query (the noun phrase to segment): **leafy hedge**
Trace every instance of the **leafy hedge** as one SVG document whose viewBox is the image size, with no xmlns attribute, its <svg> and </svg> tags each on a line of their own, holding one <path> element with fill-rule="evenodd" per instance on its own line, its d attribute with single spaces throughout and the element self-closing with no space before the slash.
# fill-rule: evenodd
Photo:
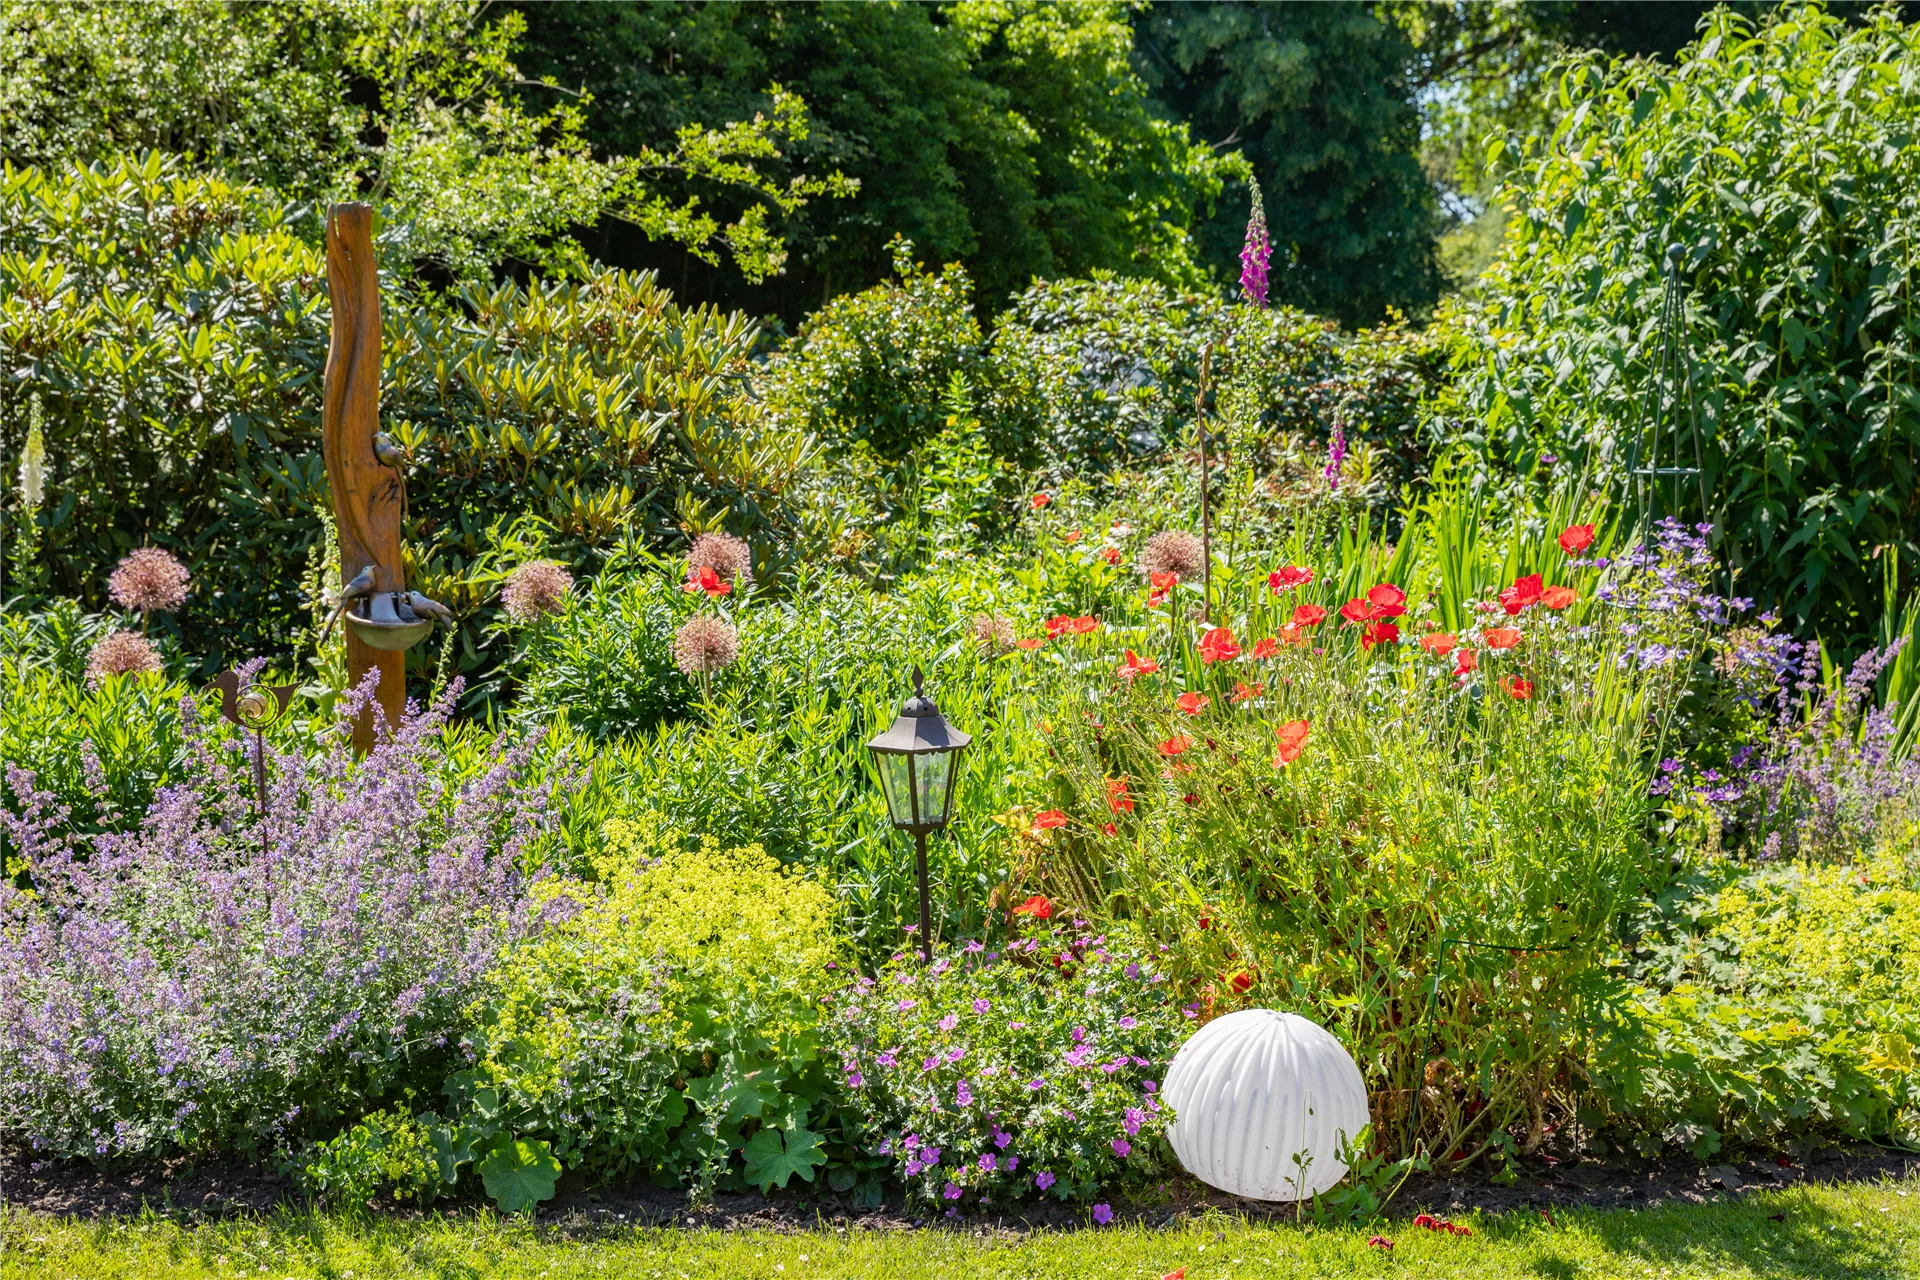
<svg viewBox="0 0 1920 1280">
<path fill-rule="evenodd" d="M 287 206 L 266 190 L 187 170 L 177 159 L 150 153 L 84 169 L 5 169 L 0 198 L 10 246 L 0 257 L 0 416 L 18 423 L 30 395 L 45 405 L 50 481 L 41 520 L 46 591 L 101 605 L 108 569 L 131 547 L 150 542 L 176 551 L 198 583 L 178 621 L 182 649 L 201 656 L 206 669 L 288 643 L 309 618 L 296 589 L 326 498 L 318 419 L 329 322 L 318 211 Z M 486 663 L 488 601 L 502 572 L 535 549 L 585 570 L 625 530 L 657 543 L 723 523 L 765 544 L 790 520 L 783 496 L 813 457 L 805 437 L 771 426 L 747 396 L 744 375 L 757 330 L 745 316 L 678 307 L 652 276 L 600 271 L 581 283 L 514 284 L 438 296 L 383 260 L 383 426 L 415 454 L 408 472 L 408 545 L 415 584 L 468 619 L 459 668 Z"/>
<path fill-rule="evenodd" d="M 1920 445 L 1920 314 L 1915 301 L 1920 108 L 1920 33 L 1886 7 L 1855 28 L 1819 9 L 1792 7 L 1756 26 L 1722 8 L 1677 63 L 1578 61 L 1559 83 L 1559 128 L 1519 157 L 1504 195 L 1512 211 L 1507 244 L 1475 300 L 1451 312 L 1458 378 L 1441 430 L 1524 472 L 1543 452 L 1576 455 L 1617 476 L 1628 466 L 1654 361 L 1667 245 L 1684 245 L 1684 346 L 1695 364 L 1706 495 L 1738 574 L 1738 593 L 1781 608 L 1791 627 L 1859 647 L 1879 614 L 1880 580 L 1873 549 L 1892 543 L 1911 565 L 1916 554 L 1916 447 Z"/>
</svg>

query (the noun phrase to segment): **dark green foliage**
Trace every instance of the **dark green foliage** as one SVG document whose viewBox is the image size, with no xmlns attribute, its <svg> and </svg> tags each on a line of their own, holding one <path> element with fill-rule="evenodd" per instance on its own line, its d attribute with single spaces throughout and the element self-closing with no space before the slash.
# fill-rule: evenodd
<svg viewBox="0 0 1920 1280">
<path fill-rule="evenodd" d="M 1668 243 L 1684 245 L 1684 346 L 1694 365 L 1705 482 L 1681 494 L 1690 518 L 1699 518 L 1701 489 L 1738 573 L 1736 592 L 1781 610 L 1791 628 L 1855 649 L 1874 632 L 1883 593 L 1873 549 L 1893 543 L 1915 564 L 1916 446 L 1920 445 L 1914 191 L 1920 187 L 1920 103 L 1909 83 L 1920 70 L 1920 34 L 1886 14 L 1855 30 L 1815 9 L 1795 9 L 1758 28 L 1723 15 L 1674 70 L 1656 64 L 1578 65 L 1561 82 L 1563 124 L 1522 158 L 1506 197 L 1513 209 L 1510 238 L 1478 301 L 1455 312 L 1457 396 L 1441 416 L 1442 431 L 1522 470 L 1543 450 L 1582 457 L 1617 479 L 1648 440 L 1645 413 Z M 1677 462 L 1695 465 L 1693 443 L 1683 432 Z M 1671 466 L 1677 452 L 1669 436 L 1660 461 Z"/>
<path fill-rule="evenodd" d="M 544 3 L 518 6 L 528 19 L 526 66 L 567 88 L 588 90 L 586 134 L 600 147 L 624 153 L 690 120 L 747 117 L 764 107 L 766 86 L 780 83 L 809 103 L 814 128 L 788 154 L 815 167 L 843 172 L 862 184 L 856 200 L 814 203 L 778 221 L 792 252 L 784 278 L 754 291 L 731 269 L 710 270 L 678 253 L 652 249 L 610 226 L 592 243 L 608 261 L 661 265 L 682 291 L 798 321 L 809 307 L 882 278 L 889 238 L 904 234 L 935 262 L 964 261 L 978 284 L 981 306 L 990 313 L 1036 276 L 1076 274 L 1101 266 L 1190 285 L 1222 265 L 1203 260 L 1188 235 L 1237 167 L 1236 156 L 1191 143 L 1184 125 L 1157 117 L 1128 61 L 1131 40 L 1124 8 L 1108 3 L 1030 4 L 659 3 L 643 5 Z M 691 188 L 725 211 L 731 197 L 696 184 Z"/>
<path fill-rule="evenodd" d="M 0 188 L 0 217 L 13 230 L 15 251 L 0 257 L 0 333 L 7 363 L 0 417 L 15 423 L 30 393 L 45 403 L 50 481 L 40 521 L 51 592 L 101 605 L 107 575 L 124 552 L 147 541 L 176 551 L 197 582 L 177 620 L 181 645 L 204 675 L 256 652 L 284 652 L 310 618 L 297 586 L 326 501 L 318 425 L 328 319 L 318 220 L 260 189 L 186 173 L 174 162 L 152 155 L 85 170 L 10 170 Z M 769 425 L 746 394 L 745 373 L 757 330 L 744 316 L 680 307 L 650 277 L 603 271 L 582 282 L 463 289 L 451 307 L 389 275 L 384 296 L 383 426 L 410 451 L 407 539 L 413 584 L 470 620 L 457 670 L 481 670 L 494 589 L 529 540 L 581 571 L 627 533 L 655 544 L 722 523 L 769 545 L 791 527 L 783 495 L 811 463 L 809 442 Z"/>
<path fill-rule="evenodd" d="M 1421 122 L 1408 74 L 1415 51 L 1404 30 L 1360 4 L 1156 4 L 1136 17 L 1137 64 L 1158 97 L 1203 138 L 1219 145 L 1239 144 L 1261 186 L 1274 248 L 1272 300 L 1332 315 L 1351 325 L 1377 323 L 1390 307 L 1423 310 L 1438 299 L 1441 281 L 1432 240 L 1437 228 L 1436 198 L 1417 157 Z M 1244 191 L 1234 192 L 1199 237 L 1208 263 L 1236 265 L 1249 207 Z"/>
</svg>

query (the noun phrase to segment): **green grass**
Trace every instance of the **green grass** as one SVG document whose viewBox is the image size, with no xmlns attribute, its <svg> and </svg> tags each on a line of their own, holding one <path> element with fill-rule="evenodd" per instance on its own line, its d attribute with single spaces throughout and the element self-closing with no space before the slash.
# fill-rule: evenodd
<svg viewBox="0 0 1920 1280">
<path fill-rule="evenodd" d="M 397 1220 L 294 1214 L 189 1227 L 159 1216 L 94 1224 L 13 1212 L 0 1216 L 0 1280 L 67 1278 L 321 1277 L 327 1280 L 617 1277 L 621 1280 L 800 1280 L 811 1277 L 1067 1279 L 1155 1278 L 1185 1266 L 1187 1280 L 1224 1280 L 1228 1277 L 1368 1277 L 1670 1280 L 1682 1277 L 1818 1277 L 1829 1280 L 1920 1276 L 1920 1181 L 1843 1188 L 1797 1188 L 1725 1202 L 1637 1211 L 1557 1213 L 1551 1225 L 1534 1213 L 1465 1218 L 1474 1234 L 1459 1238 L 1399 1223 L 1380 1229 L 1396 1243 L 1390 1254 L 1368 1245 L 1369 1229 L 1320 1231 L 1247 1223 L 1222 1215 L 1161 1229 L 1134 1227 L 987 1237 L 955 1231 L 864 1233 L 632 1229 L 581 1238 L 484 1215 Z"/>
</svg>

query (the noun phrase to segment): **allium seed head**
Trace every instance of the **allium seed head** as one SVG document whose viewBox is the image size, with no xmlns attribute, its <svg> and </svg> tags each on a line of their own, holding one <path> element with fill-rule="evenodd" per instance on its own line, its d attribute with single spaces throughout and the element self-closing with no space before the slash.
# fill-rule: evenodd
<svg viewBox="0 0 1920 1280">
<path fill-rule="evenodd" d="M 744 587 L 751 582 L 752 554 L 749 544 L 737 537 L 726 533 L 704 533 L 695 539 L 688 556 L 689 576 L 697 576 L 701 568 L 712 568 L 721 581 Z"/>
<path fill-rule="evenodd" d="M 973 620 L 972 632 L 976 640 L 988 651 L 997 654 L 1013 649 L 1017 634 L 1013 620 L 1002 614 L 980 614 Z"/>
<path fill-rule="evenodd" d="M 710 675 L 732 664 L 738 654 L 738 637 L 735 628 L 717 615 L 703 613 L 693 616 L 676 631 L 673 644 L 674 661 L 679 670 L 690 676 Z"/>
<path fill-rule="evenodd" d="M 185 600 L 191 581 L 187 570 L 170 552 L 154 547 L 141 547 L 123 558 L 109 578 L 109 596 L 112 602 L 124 608 L 141 612 L 177 610 Z"/>
<path fill-rule="evenodd" d="M 1184 580 L 1198 576 L 1202 568 L 1203 544 L 1198 536 L 1182 531 L 1163 531 L 1152 536 L 1146 544 L 1141 556 L 1140 564 L 1144 573 L 1174 573 Z"/>
<path fill-rule="evenodd" d="M 118 631 L 104 637 L 91 648 L 86 668 L 88 683 L 96 687 L 112 676 L 161 672 L 162 666 L 158 652 L 149 641 L 137 633 L 129 631 Z"/>
<path fill-rule="evenodd" d="M 511 620 L 521 623 L 531 622 L 543 616 L 558 614 L 564 610 L 573 579 L 570 573 L 557 563 L 538 559 L 519 566 L 508 577 L 502 591 L 502 605 Z"/>
</svg>

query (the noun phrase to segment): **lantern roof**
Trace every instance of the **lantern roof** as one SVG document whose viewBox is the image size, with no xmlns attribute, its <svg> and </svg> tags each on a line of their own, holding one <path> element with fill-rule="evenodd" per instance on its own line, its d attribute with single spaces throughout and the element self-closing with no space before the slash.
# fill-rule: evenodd
<svg viewBox="0 0 1920 1280">
<path fill-rule="evenodd" d="M 913 669 L 914 693 L 904 704 L 894 724 L 867 744 L 872 751 L 905 754 L 925 754 L 958 750 L 970 744 L 971 736 L 946 722 L 931 699 L 924 695 L 922 670 L 917 666 Z"/>
</svg>

